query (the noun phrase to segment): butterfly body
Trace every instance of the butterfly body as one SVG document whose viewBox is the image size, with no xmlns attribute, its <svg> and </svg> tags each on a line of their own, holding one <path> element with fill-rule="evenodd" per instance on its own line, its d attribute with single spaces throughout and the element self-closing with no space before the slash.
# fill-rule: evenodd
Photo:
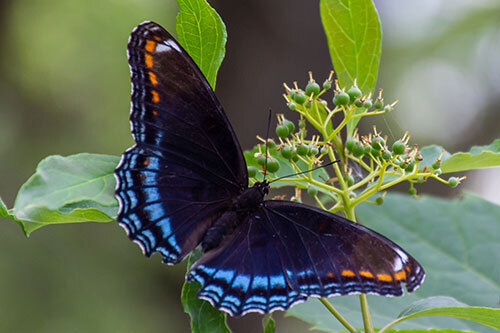
<svg viewBox="0 0 500 333">
<path fill-rule="evenodd" d="M 232 200 L 231 207 L 227 208 L 225 211 L 206 232 L 201 243 L 203 252 L 206 252 L 219 246 L 224 237 L 230 236 L 234 231 L 238 225 L 246 222 L 245 220 L 255 212 L 263 203 L 264 196 L 269 193 L 269 184 L 266 182 L 258 182 L 253 186 L 248 188 L 244 188 L 241 193 Z"/>
<path fill-rule="evenodd" d="M 295 202 L 263 199 L 269 191 L 268 182 L 258 182 L 249 188 L 247 168 L 238 140 L 212 89 L 195 63 L 169 33 L 154 22 L 144 22 L 133 31 L 129 40 L 128 51 L 132 85 L 131 128 L 136 144 L 125 152 L 115 172 L 117 182 L 116 193 L 120 206 L 117 220 L 131 239 L 139 245 L 147 257 L 158 251 L 166 264 L 177 264 L 200 244 L 204 254 L 190 269 L 186 279 L 202 284 L 197 296 L 209 301 L 215 307 L 236 316 L 251 312 L 267 313 L 278 309 L 285 310 L 310 296 L 323 297 L 356 293 L 373 293 L 381 295 L 398 296 L 403 294 L 403 284 L 410 293 L 421 284 L 425 274 L 419 263 L 395 243 L 366 227 L 320 209 Z"/>
</svg>

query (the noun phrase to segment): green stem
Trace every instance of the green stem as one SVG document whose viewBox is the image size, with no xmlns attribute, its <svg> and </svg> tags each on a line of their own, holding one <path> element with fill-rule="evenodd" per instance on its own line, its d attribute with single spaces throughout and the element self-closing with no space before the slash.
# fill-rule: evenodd
<svg viewBox="0 0 500 333">
<path fill-rule="evenodd" d="M 362 315 L 364 326 L 365 333 L 373 333 L 374 331 L 368 304 L 366 296 L 366 294 L 362 294 L 359 296 L 360 300 L 360 304 Z M 354 206 L 351 206 L 350 209 L 346 210 L 346 214 L 347 218 L 355 222 L 356 222 L 356 219 L 354 211 Z"/>
<path fill-rule="evenodd" d="M 373 333 L 374 331 L 369 310 L 368 302 L 367 301 L 366 294 L 362 294 L 358 297 L 360 297 L 360 302 L 363 320 L 365 333 Z"/>
<path fill-rule="evenodd" d="M 318 298 L 321 302 L 333 315 L 349 332 L 354 333 L 356 332 L 356 329 L 344 318 L 342 316 L 333 306 L 326 298 Z"/>
</svg>

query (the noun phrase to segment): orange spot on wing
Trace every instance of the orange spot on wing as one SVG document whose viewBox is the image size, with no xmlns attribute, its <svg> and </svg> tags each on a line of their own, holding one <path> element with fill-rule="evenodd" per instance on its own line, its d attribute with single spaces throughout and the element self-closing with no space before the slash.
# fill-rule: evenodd
<svg viewBox="0 0 500 333">
<path fill-rule="evenodd" d="M 335 275 L 331 272 L 328 272 L 327 275 L 328 278 L 333 278 L 334 276 Z"/>
<path fill-rule="evenodd" d="M 151 40 L 147 40 L 145 45 L 144 48 L 144 49 L 150 53 L 153 53 L 156 47 L 156 42 Z"/>
<path fill-rule="evenodd" d="M 156 74 L 154 74 L 154 73 L 150 71 L 148 72 L 151 83 L 156 86 L 158 83 Z"/>
<path fill-rule="evenodd" d="M 153 66 L 153 59 L 152 55 L 145 53 L 144 56 L 145 61 L 145 65 L 149 68 L 152 68 Z"/>
<path fill-rule="evenodd" d="M 394 276 L 397 281 L 401 280 L 405 280 L 406 278 L 406 272 L 403 270 L 401 270 L 397 272 L 394 275 Z"/>
<path fill-rule="evenodd" d="M 411 271 L 410 267 L 407 265 L 406 264 L 405 268 L 408 273 L 412 272 Z"/>
<path fill-rule="evenodd" d="M 355 275 L 355 273 L 353 271 L 349 270 L 343 270 L 341 273 L 342 276 L 350 277 L 354 277 Z"/>
<path fill-rule="evenodd" d="M 158 114 L 159 113 L 155 110 L 153 110 L 152 113 L 155 118 Z"/>
<path fill-rule="evenodd" d="M 390 275 L 386 274 L 377 274 L 377 279 L 384 282 L 390 282 L 392 281 L 392 277 Z"/>
<path fill-rule="evenodd" d="M 372 278 L 374 277 L 372 273 L 368 271 L 359 271 L 359 273 L 358 271 L 359 275 L 367 278 Z"/>
<path fill-rule="evenodd" d="M 159 102 L 160 100 L 160 98 L 158 92 L 154 90 L 151 90 L 153 104 L 154 102 L 155 104 Z"/>
<path fill-rule="evenodd" d="M 143 164 L 143 166 L 147 166 L 149 163 L 149 158 L 145 158 L 147 159 L 144 159 Z"/>
<path fill-rule="evenodd" d="M 153 36 L 154 39 L 158 41 L 162 41 L 162 38 L 158 36 L 154 35 L 156 36 Z"/>
</svg>

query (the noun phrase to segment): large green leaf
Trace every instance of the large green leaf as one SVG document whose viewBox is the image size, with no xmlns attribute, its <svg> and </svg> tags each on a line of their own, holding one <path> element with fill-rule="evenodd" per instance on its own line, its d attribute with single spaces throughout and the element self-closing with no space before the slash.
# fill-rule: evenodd
<svg viewBox="0 0 500 333">
<path fill-rule="evenodd" d="M 118 207 L 114 194 L 115 180 L 113 174 L 115 168 L 119 161 L 119 157 L 106 155 L 83 153 L 66 157 L 58 156 L 50 156 L 41 161 L 37 167 L 35 172 L 21 188 L 18 193 L 12 213 L 20 222 L 23 226 L 25 233 L 28 234 L 34 230 L 48 224 L 92 221 L 97 222 L 109 222 L 116 216 Z"/>
<path fill-rule="evenodd" d="M 215 87 L 217 73 L 225 54 L 225 47 L 227 36 L 225 25 L 215 10 L 204 0 L 177 0 L 179 7 L 179 13 L 177 17 L 176 28 L 178 40 L 200 68 L 213 89 Z"/>
<path fill-rule="evenodd" d="M 326 34 L 331 58 L 341 87 L 350 87 L 356 77 L 359 88 L 366 93 L 375 89 L 381 52 L 381 30 L 379 17 L 372 0 L 360 0 L 356 1 L 340 0 L 321 0 L 320 5 L 321 20 Z M 348 137 L 350 137 L 360 118 L 355 118 L 347 124 Z"/>
<path fill-rule="evenodd" d="M 231 332 L 226 323 L 226 314 L 223 312 L 216 309 L 208 302 L 197 297 L 196 295 L 200 287 L 200 284 L 196 282 L 188 282 L 186 281 L 183 286 L 182 291 L 181 301 L 183 305 L 184 312 L 190 316 L 191 320 L 191 333 L 229 333 Z M 201 251 L 196 250 L 189 256 L 188 263 L 188 271 L 194 262 L 201 257 Z"/>
<path fill-rule="evenodd" d="M 500 330 L 500 309 L 496 309 L 483 307 L 467 307 L 465 304 L 461 303 L 450 297 L 430 297 L 417 301 L 412 304 L 399 315 L 397 320 L 394 320 L 387 328 L 391 327 L 405 320 L 419 317 L 430 316 L 445 316 L 459 318 L 468 320 Z M 389 331 L 385 329 L 382 331 L 386 332 Z"/>
<path fill-rule="evenodd" d="M 382 206 L 363 204 L 358 207 L 357 216 L 364 224 L 381 233 L 397 243 L 419 261 L 426 271 L 426 280 L 416 292 L 403 297 L 390 298 L 368 295 L 371 312 L 375 327 L 381 328 L 391 321 L 404 309 L 417 300 L 438 295 L 450 296 L 463 303 L 473 306 L 497 307 L 500 288 L 500 268 L 499 263 L 500 247 L 500 207 L 480 198 L 468 195 L 462 200 L 449 200 L 424 196 L 419 199 L 400 194 L 387 194 Z M 343 329 L 318 301 L 310 300 L 291 309 L 287 312 L 311 323 L 315 327 L 325 330 Z M 449 328 L 479 332 L 490 332 L 484 327 L 474 323 L 453 318 L 435 317 L 427 317 L 398 324 L 402 328 Z M 329 298 L 331 302 L 354 327 L 362 327 L 358 296 L 345 296 Z"/>
<path fill-rule="evenodd" d="M 441 169 L 443 173 L 448 173 L 483 168 L 500 166 L 500 139 L 496 139 L 491 144 L 483 146 L 473 146 L 469 152 L 459 152 L 451 154 L 446 151 L 443 153 Z M 421 150 L 424 160 L 421 165 L 422 167 L 431 165 L 444 149 L 442 147 L 435 145 L 425 147 Z"/>
</svg>

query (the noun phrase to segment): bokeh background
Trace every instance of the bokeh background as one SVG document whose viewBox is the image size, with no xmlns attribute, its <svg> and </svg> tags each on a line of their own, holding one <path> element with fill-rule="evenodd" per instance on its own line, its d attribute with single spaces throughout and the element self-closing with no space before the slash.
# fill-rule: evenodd
<svg viewBox="0 0 500 333">
<path fill-rule="evenodd" d="M 130 30 L 143 20 L 155 20 L 173 33 L 177 8 L 175 1 L 131 0 L 0 0 L 0 181 L 0 195 L 11 208 L 18 189 L 34 171 L 38 162 L 47 155 L 86 152 L 118 155 L 132 143 L 128 121 L 130 85 L 125 48 Z M 104 224 L 89 223 L 44 227 L 25 239 L 19 225 L 3 219 L 0 224 L 0 332 L 189 332 L 188 316 L 183 313 L 179 298 L 186 264 L 173 267 L 161 264 L 158 256 L 146 259 L 115 222 Z M 500 2 L 492 0 L 427 0 L 399 1 L 377 0 L 376 4 L 383 24 L 383 48 L 378 86 L 384 88 L 386 101 L 400 99 L 395 112 L 376 120 L 378 127 L 394 141 L 408 129 L 420 146 L 438 142 L 449 151 L 468 150 L 471 145 L 487 144 L 500 136 Z M 265 133 L 267 109 L 290 114 L 282 100 L 282 82 L 296 81 L 305 86 L 309 69 L 321 83 L 332 68 L 319 16 L 319 1 L 254 0 L 234 1 L 212 0 L 211 4 L 222 16 L 228 31 L 227 53 L 218 76 L 216 91 L 243 146 L 249 148 L 256 142 L 255 135 Z M 467 173 L 468 179 L 460 189 L 474 192 L 500 204 L 500 179 L 498 169 Z M 236 333 L 259 331 L 260 315 L 249 315 L 229 323 Z M 278 332 L 303 332 L 307 325 L 278 313 Z M 445 196 L 456 196 L 460 193 L 435 183 L 420 187 L 419 192 Z M 360 132 L 371 131 L 370 125 L 365 122 Z"/>
</svg>

